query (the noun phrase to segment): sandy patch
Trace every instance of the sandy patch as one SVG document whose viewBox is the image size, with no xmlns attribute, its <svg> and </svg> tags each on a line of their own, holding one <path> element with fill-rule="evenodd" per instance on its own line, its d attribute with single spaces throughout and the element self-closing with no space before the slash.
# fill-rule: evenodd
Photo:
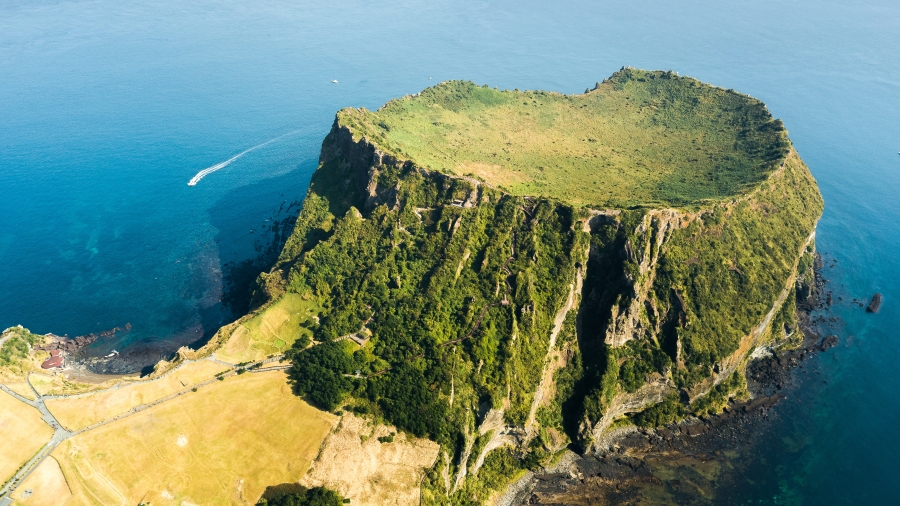
<svg viewBox="0 0 900 506">
<path fill-rule="evenodd" d="M 355 505 L 419 505 L 419 484 L 425 469 L 433 465 L 438 456 L 439 444 L 425 439 L 408 439 L 404 434 L 397 434 L 392 443 L 382 443 L 377 439 L 397 431 L 393 428 L 382 425 L 376 426 L 364 419 L 348 414 L 342 418 L 337 430 L 330 435 L 323 451 L 309 472 L 299 483 L 308 486 L 325 486 L 338 491 Z"/>
</svg>

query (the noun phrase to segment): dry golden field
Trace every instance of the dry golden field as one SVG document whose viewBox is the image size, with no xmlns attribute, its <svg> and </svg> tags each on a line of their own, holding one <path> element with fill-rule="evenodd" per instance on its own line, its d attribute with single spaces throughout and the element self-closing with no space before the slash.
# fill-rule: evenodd
<svg viewBox="0 0 900 506">
<path fill-rule="evenodd" d="M 50 457 L 45 460 L 18 488 L 13 498 L 15 505 L 40 506 L 64 506 L 71 501 L 73 497 L 58 463 L 54 458 Z"/>
<path fill-rule="evenodd" d="M 7 393 L 0 390 L 0 484 L 4 483 L 14 475 L 18 469 L 37 453 L 52 437 L 53 431 L 42 419 L 38 410 L 16 399 Z"/>
<path fill-rule="evenodd" d="M 158 379 L 130 384 L 126 383 L 110 389 L 69 398 L 51 399 L 45 401 L 48 408 L 66 429 L 75 431 L 124 413 L 139 405 L 150 403 L 214 377 L 218 373 L 230 369 L 226 365 L 209 360 L 204 360 L 186 364 Z"/>
<path fill-rule="evenodd" d="M 254 504 L 267 486 L 299 480 L 306 472 L 337 417 L 313 408 L 292 394 L 284 373 L 276 371 L 233 376 L 126 418 L 79 435 L 63 443 L 54 451 L 73 495 L 72 504 L 137 504 L 143 500 L 156 505 L 217 504 Z"/>
<path fill-rule="evenodd" d="M 63 372 L 47 373 L 40 373 L 36 372 L 29 375 L 28 380 L 42 396 L 49 395 L 72 395 L 102 390 L 114 386 L 119 380 L 117 378 L 101 383 L 86 383 L 75 381 L 70 381 Z"/>
<path fill-rule="evenodd" d="M 30 400 L 35 400 L 36 396 L 33 390 L 29 386 L 25 380 L 12 380 L 8 381 L 0 381 L 2 384 L 14 392 Z"/>
</svg>

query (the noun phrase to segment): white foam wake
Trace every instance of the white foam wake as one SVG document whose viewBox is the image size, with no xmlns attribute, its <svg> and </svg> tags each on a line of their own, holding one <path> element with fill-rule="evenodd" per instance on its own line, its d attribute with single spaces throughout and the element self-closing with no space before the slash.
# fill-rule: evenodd
<svg viewBox="0 0 900 506">
<path fill-rule="evenodd" d="M 291 134 L 295 133 L 297 131 L 292 131 L 247 149 L 228 159 L 222 162 L 218 163 L 200 171 L 187 182 L 188 186 L 194 186 L 202 179 L 206 176 L 221 169 L 226 167 L 246 154 L 250 152 L 263 147 Z"/>
</svg>

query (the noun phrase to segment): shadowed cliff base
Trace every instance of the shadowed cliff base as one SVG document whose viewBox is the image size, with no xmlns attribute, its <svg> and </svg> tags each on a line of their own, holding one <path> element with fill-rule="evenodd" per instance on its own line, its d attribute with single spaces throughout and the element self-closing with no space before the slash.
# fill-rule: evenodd
<svg viewBox="0 0 900 506">
<path fill-rule="evenodd" d="M 573 454 L 562 459 L 560 464 L 537 471 L 517 484 L 501 504 L 686 504 L 711 505 L 732 503 L 742 487 L 747 487 L 746 456 L 757 452 L 757 446 L 789 406 L 802 401 L 796 394 L 801 388 L 807 394 L 821 386 L 822 379 L 816 370 L 816 356 L 839 344 L 839 338 L 832 333 L 842 328 L 842 322 L 828 313 L 826 282 L 821 276 L 822 261 L 818 256 L 815 282 L 804 287 L 806 295 L 800 304 L 799 325 L 804 334 L 804 342 L 795 349 L 764 355 L 750 362 L 746 371 L 748 387 L 753 397 L 750 401 L 731 401 L 721 414 L 688 419 L 652 429 L 633 427 L 613 430 L 601 443 L 597 452 L 579 457 Z"/>
</svg>

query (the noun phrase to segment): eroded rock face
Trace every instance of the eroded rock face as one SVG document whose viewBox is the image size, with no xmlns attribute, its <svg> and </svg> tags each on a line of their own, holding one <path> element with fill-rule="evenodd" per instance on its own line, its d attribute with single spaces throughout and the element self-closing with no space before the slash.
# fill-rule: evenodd
<svg viewBox="0 0 900 506">
<path fill-rule="evenodd" d="M 720 414 L 699 419 L 695 418 L 651 429 L 619 429 L 607 435 L 593 454 L 561 459 L 562 465 L 536 472 L 532 478 L 522 481 L 504 500 L 503 505 L 522 504 L 548 505 L 555 504 L 618 504 L 651 499 L 656 504 L 728 504 L 731 487 L 747 485 L 741 478 L 740 460 L 733 455 L 754 451 L 755 438 L 779 415 L 779 405 L 794 399 L 793 389 L 801 388 L 807 359 L 834 346 L 839 339 L 833 335 L 819 338 L 821 332 L 830 326 L 813 321 L 805 311 L 800 319 L 805 338 L 798 348 L 774 354 L 770 352 L 756 354 L 746 369 L 748 387 L 753 396 L 753 400 L 737 402 L 731 400 Z M 811 300 L 813 307 L 820 306 L 819 300 Z"/>
</svg>

